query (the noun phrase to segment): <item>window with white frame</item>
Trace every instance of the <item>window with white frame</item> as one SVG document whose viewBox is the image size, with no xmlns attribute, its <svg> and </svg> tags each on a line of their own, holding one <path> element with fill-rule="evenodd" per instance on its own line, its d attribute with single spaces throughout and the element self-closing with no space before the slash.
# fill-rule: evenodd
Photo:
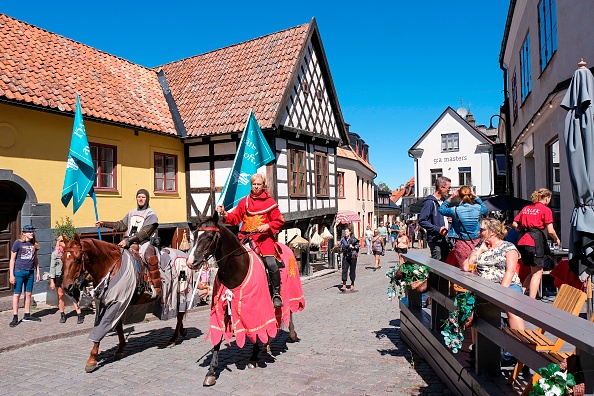
<svg viewBox="0 0 594 396">
<path fill-rule="evenodd" d="M 175 155 L 160 153 L 154 153 L 154 186 L 155 192 L 177 192 L 177 156 Z"/>
<path fill-rule="evenodd" d="M 113 146 L 94 143 L 90 142 L 89 145 L 93 162 L 95 167 L 96 178 L 93 186 L 95 190 L 111 190 L 115 191 L 117 187 L 116 179 L 117 173 L 116 174 L 117 164 L 117 147 Z"/>
<path fill-rule="evenodd" d="M 441 137 L 441 146 L 442 152 L 450 152 L 459 151 L 459 134 L 457 133 L 449 133 L 447 134 L 442 134 Z"/>
<path fill-rule="evenodd" d="M 459 186 L 464 186 L 464 185 L 468 186 L 472 186 L 471 169 L 471 167 L 459 167 Z"/>
<path fill-rule="evenodd" d="M 530 34 L 528 33 L 522 45 L 522 48 L 520 52 L 520 58 L 521 80 L 521 98 L 523 103 L 531 91 L 532 86 L 531 82 L 530 59 Z"/>
<path fill-rule="evenodd" d="M 539 22 L 539 35 L 541 71 L 543 71 L 546 67 L 557 49 L 557 32 L 556 9 L 556 0 L 541 0 L 538 6 Z"/>
<path fill-rule="evenodd" d="M 435 185 L 437 178 L 443 176 L 443 169 L 441 168 L 437 169 L 431 169 L 431 186 L 435 186 Z"/>
<path fill-rule="evenodd" d="M 344 183 L 344 172 L 337 172 L 337 197 L 340 198 L 345 198 Z"/>
</svg>

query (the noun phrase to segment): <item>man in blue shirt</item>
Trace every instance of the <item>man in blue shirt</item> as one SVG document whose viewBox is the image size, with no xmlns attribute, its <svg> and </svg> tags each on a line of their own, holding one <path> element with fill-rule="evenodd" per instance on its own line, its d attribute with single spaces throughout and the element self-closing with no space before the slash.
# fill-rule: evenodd
<svg viewBox="0 0 594 396">
<path fill-rule="evenodd" d="M 444 216 L 439 212 L 439 208 L 442 202 L 448 197 L 451 186 L 451 179 L 441 176 L 436 179 L 435 186 L 435 193 L 429 196 L 424 200 L 419 219 L 419 223 L 427 232 L 427 240 L 431 253 L 432 258 L 445 262 L 450 250 L 447 238 L 448 229 Z"/>
</svg>

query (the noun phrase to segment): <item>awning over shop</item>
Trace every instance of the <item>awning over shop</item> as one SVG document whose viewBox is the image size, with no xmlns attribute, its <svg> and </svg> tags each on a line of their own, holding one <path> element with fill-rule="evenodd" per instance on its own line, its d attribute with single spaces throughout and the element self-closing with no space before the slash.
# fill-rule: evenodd
<svg viewBox="0 0 594 396">
<path fill-rule="evenodd" d="M 337 224 L 349 224 L 355 222 L 360 222 L 360 216 L 356 213 L 352 211 L 344 210 L 343 211 L 339 211 L 337 212 L 336 221 Z"/>
</svg>

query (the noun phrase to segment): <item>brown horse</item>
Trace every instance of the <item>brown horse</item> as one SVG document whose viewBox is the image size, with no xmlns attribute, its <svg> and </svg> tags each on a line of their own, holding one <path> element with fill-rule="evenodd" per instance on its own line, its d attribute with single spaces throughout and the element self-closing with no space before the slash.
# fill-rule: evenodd
<svg viewBox="0 0 594 396">
<path fill-rule="evenodd" d="M 209 334 L 214 345 L 212 358 L 202 386 L 213 386 L 216 382 L 216 372 L 223 335 L 227 338 L 232 330 L 235 335 L 238 347 L 243 347 L 246 335 L 253 343 L 252 353 L 247 368 L 255 368 L 258 364 L 258 355 L 260 351 L 257 341 L 258 337 L 266 345 L 275 334 L 284 312 L 285 318 L 289 317 L 289 335 L 292 340 L 297 338 L 292 321 L 292 313 L 302 310 L 305 304 L 302 293 L 298 270 L 296 279 L 301 297 L 297 307 L 293 307 L 289 310 L 289 298 L 282 297 L 286 305 L 283 311 L 277 307 L 276 317 L 267 285 L 263 286 L 264 292 L 258 294 L 258 299 L 253 299 L 247 304 L 241 300 L 241 314 L 233 310 L 231 300 L 243 298 L 250 293 L 247 283 L 258 277 L 258 271 L 262 271 L 265 280 L 264 266 L 260 263 L 253 265 L 254 259 L 239 240 L 236 235 L 219 222 L 218 212 L 212 216 L 202 218 L 196 232 L 195 243 L 193 248 L 194 258 L 192 265 L 197 267 L 206 260 L 213 258 L 217 261 L 218 269 L 213 290 L 213 295 L 211 309 L 211 324 Z M 254 329 L 260 329 L 251 333 L 249 326 L 245 326 L 239 333 L 235 332 L 236 328 L 245 316 L 256 316 Z M 222 292 L 229 293 L 238 288 L 242 290 L 229 300 L 229 295 Z M 263 311 L 272 312 L 273 324 L 270 320 L 270 313 L 262 314 Z M 237 316 L 231 318 L 228 311 Z M 283 283 L 283 288 L 289 288 Z M 272 331 L 270 325 L 275 326 Z"/>
<path fill-rule="evenodd" d="M 80 291 L 83 280 L 89 275 L 93 278 L 96 293 L 95 298 L 97 314 L 95 325 L 89 337 L 94 343 L 85 367 L 85 372 L 93 372 L 97 367 L 97 358 L 101 339 L 115 327 L 119 340 L 118 348 L 115 354 L 116 359 L 122 358 L 126 344 L 123 329 L 122 317 L 125 310 L 131 303 L 137 288 L 139 280 L 138 272 L 135 268 L 135 259 L 129 251 L 120 249 L 117 245 L 94 239 L 81 239 L 77 233 L 72 241 L 64 237 L 65 245 L 62 257 L 63 265 L 63 287 L 66 293 L 73 295 Z M 179 335 L 185 336 L 187 331 L 183 326 L 183 319 L 184 313 L 180 312 L 177 316 L 177 323 L 175 331 L 169 343 L 175 343 Z M 147 297 L 142 295 L 134 301 L 133 305 L 146 303 L 152 301 Z"/>
</svg>

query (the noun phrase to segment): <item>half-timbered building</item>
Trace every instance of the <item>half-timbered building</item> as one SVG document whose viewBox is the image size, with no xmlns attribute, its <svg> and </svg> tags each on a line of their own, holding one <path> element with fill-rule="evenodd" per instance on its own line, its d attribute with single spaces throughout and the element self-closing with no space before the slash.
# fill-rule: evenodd
<svg viewBox="0 0 594 396">
<path fill-rule="evenodd" d="M 312 19 L 309 23 L 217 50 L 164 65 L 158 69 L 167 93 L 170 97 L 179 134 L 185 136 L 188 219 L 190 223 L 195 223 L 201 214 L 212 214 L 232 166 L 237 147 L 250 109 L 254 112 L 266 139 L 276 155 L 276 160 L 259 171 L 265 175 L 269 191 L 277 201 L 286 222 L 285 228 L 298 228 L 304 238 L 312 235 L 317 225 L 323 224 L 330 228 L 337 212 L 336 179 L 336 152 L 339 145 L 348 142 L 348 137 L 316 21 Z"/>
</svg>

